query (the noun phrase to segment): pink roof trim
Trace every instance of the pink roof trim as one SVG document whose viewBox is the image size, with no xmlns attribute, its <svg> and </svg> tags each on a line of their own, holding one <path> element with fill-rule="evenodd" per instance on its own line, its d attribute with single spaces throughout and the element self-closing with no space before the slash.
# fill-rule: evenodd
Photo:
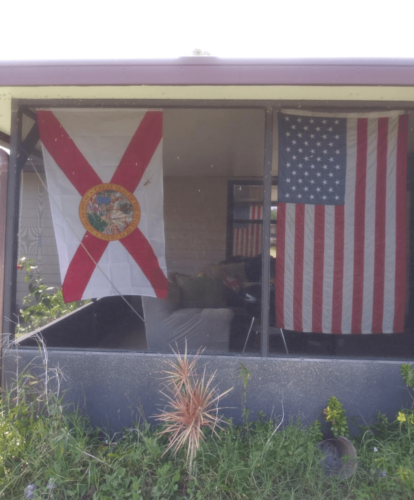
<svg viewBox="0 0 414 500">
<path fill-rule="evenodd" d="M 409 86 L 414 85 L 414 59 L 314 59 L 298 60 L 235 59 L 229 60 L 210 57 L 188 57 L 172 60 L 102 61 L 6 61 L 0 62 L 0 86 L 95 85 L 386 85 Z"/>
</svg>

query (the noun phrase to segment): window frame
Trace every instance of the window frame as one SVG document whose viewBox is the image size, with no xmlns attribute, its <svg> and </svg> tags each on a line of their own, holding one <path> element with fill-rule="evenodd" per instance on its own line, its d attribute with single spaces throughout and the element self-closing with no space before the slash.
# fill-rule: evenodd
<svg viewBox="0 0 414 500">
<path fill-rule="evenodd" d="M 264 114 L 264 136 L 263 204 L 262 281 L 262 316 L 261 357 L 269 357 L 269 342 L 270 258 L 266 258 L 270 255 L 271 197 L 271 187 L 278 176 L 272 176 L 273 156 L 277 156 L 277 136 L 275 140 L 276 144 L 273 148 L 274 117 L 281 108 L 304 109 L 323 112 L 344 111 L 378 111 L 394 109 L 414 110 L 414 102 L 348 101 L 304 101 L 289 101 L 284 102 L 268 100 L 259 101 L 189 100 L 131 99 L 85 99 L 81 101 L 74 99 L 11 99 L 11 132 L 9 170 L 7 189 L 7 220 L 5 244 L 5 263 L 4 282 L 7 287 L 5 291 L 2 323 L 5 348 L 9 347 L 14 335 L 13 314 L 15 310 L 16 294 L 16 266 L 18 246 L 19 203 L 20 197 L 20 175 L 28 158 L 38 141 L 37 123 L 25 139 L 22 138 L 22 127 L 23 115 L 33 116 L 32 108 L 52 108 L 56 107 L 69 108 L 105 108 L 188 109 L 249 109 L 262 110 Z M 414 264 L 408 260 L 408 270 Z M 411 303 L 414 297 L 409 295 L 408 299 Z M 412 281 L 408 273 L 407 278 Z"/>
<path fill-rule="evenodd" d="M 64 108 L 121 108 L 170 109 L 174 108 L 185 109 L 255 109 L 264 111 L 264 136 L 265 134 L 263 184 L 264 188 L 263 205 L 264 214 L 263 221 L 263 256 L 266 247 L 270 247 L 270 209 L 266 211 L 266 199 L 271 197 L 271 189 L 266 189 L 266 183 L 272 180 L 273 107 L 262 102 L 218 101 L 198 101 L 178 100 L 173 102 L 162 100 L 145 100 L 87 99 L 80 101 L 69 99 L 16 99 L 12 98 L 10 174 L 8 178 L 7 215 L 4 282 L 9 284 L 9 293 L 5 293 L 3 318 L 2 322 L 5 347 L 9 347 L 14 338 L 15 323 L 13 319 L 16 307 L 17 271 L 16 267 L 18 247 L 21 175 L 26 162 L 39 140 L 39 134 L 36 120 L 26 139 L 22 139 L 23 114 L 33 119 L 34 114 L 31 108 L 38 108 L 47 109 L 59 107 Z M 268 318 L 269 304 L 269 281 L 270 259 L 263 259 L 262 268 L 265 277 L 262 281 L 262 318 Z M 263 324 L 261 348 L 261 357 L 268 357 L 268 340 L 264 341 L 268 336 L 268 319 Z M 269 236 L 266 229 L 268 225 Z"/>
</svg>

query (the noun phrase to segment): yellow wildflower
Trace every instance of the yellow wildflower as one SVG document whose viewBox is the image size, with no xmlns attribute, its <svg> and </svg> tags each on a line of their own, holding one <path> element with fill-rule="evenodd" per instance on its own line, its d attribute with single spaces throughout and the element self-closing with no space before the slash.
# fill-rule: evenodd
<svg viewBox="0 0 414 500">
<path fill-rule="evenodd" d="M 402 423 L 407 421 L 406 416 L 403 412 L 399 412 L 397 418 L 398 421 Z"/>
<path fill-rule="evenodd" d="M 407 483 L 412 477 L 412 473 L 411 469 L 400 466 L 399 468 L 398 466 L 397 472 L 401 480 L 405 483 Z"/>
</svg>

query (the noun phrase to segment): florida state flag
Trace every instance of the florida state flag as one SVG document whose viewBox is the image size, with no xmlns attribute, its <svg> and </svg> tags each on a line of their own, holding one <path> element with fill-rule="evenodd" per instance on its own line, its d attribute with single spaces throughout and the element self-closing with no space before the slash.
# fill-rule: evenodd
<svg viewBox="0 0 414 500">
<path fill-rule="evenodd" d="M 168 289 L 166 273 L 163 208 L 162 133 L 162 111 L 126 110 L 57 109 L 37 111 L 37 115 L 58 252 L 64 302 L 122 294 L 165 297 Z"/>
</svg>

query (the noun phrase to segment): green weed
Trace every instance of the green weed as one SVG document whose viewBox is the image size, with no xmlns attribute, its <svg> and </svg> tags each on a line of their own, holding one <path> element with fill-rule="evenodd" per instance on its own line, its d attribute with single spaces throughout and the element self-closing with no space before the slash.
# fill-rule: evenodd
<svg viewBox="0 0 414 500">
<path fill-rule="evenodd" d="M 331 397 L 328 402 L 328 404 L 323 413 L 324 413 L 327 422 L 331 422 L 331 429 L 334 436 L 336 438 L 340 436 L 345 436 L 345 437 L 349 435 L 349 429 L 345 412 L 342 405 L 336 397 Z"/>
<path fill-rule="evenodd" d="M 243 390 L 241 399 L 242 411 L 242 415 L 246 429 L 249 430 L 249 416 L 250 412 L 247 406 L 247 389 L 249 381 L 251 377 L 251 372 L 244 364 L 240 362 L 238 378 L 242 379 L 243 383 Z"/>
<path fill-rule="evenodd" d="M 18 267 L 26 271 L 25 281 L 28 285 L 29 293 L 23 298 L 23 307 L 20 311 L 20 315 L 22 322 L 19 321 L 16 327 L 16 335 L 19 336 L 25 333 L 38 329 L 47 324 L 65 315 L 90 302 L 89 300 L 67 303 L 63 300 L 62 290 L 55 287 L 50 287 L 46 285 L 38 274 L 33 260 L 22 257 L 19 261 Z"/>
<path fill-rule="evenodd" d="M 406 426 L 396 421 L 385 423 L 384 416 L 377 419 L 377 428 L 365 428 L 356 441 L 359 464 L 356 475 L 347 481 L 332 477 L 326 478 L 320 464 L 321 456 L 315 445 L 322 437 L 319 423 L 306 427 L 298 420 L 291 420 L 274 433 L 279 421 L 262 419 L 250 425 L 248 437 L 244 428 L 230 423 L 221 430 L 217 429 L 218 438 L 209 430 L 194 459 L 193 473 L 188 476 L 185 449 L 179 450 L 175 456 L 168 449 L 168 438 L 146 424 L 126 431 L 115 438 L 93 429 L 85 418 L 77 412 L 63 407 L 61 400 L 49 401 L 48 412 L 35 410 L 28 387 L 17 406 L 9 406 L 6 396 L 1 408 L 1 438 L 2 461 L 0 479 L 0 496 L 12 500 L 22 499 L 24 489 L 30 484 L 36 485 L 34 498 L 43 499 L 139 500 L 166 499 L 235 499 L 240 500 L 309 499 L 411 499 L 414 491 L 414 462 L 412 437 Z"/>
<path fill-rule="evenodd" d="M 269 419 L 262 415 L 255 422 L 249 421 L 249 431 L 228 421 L 226 426 L 213 430 L 206 427 L 204 437 L 193 460 L 192 474 L 188 474 L 187 451 L 184 447 L 172 451 L 167 434 L 160 434 L 165 427 L 153 428 L 145 421 L 113 436 L 91 426 L 87 419 L 73 408 L 65 407 L 58 390 L 57 373 L 51 372 L 44 358 L 39 376 L 27 373 L 20 375 L 18 386 L 2 394 L 0 405 L 0 499 L 17 500 L 24 498 L 24 490 L 31 484 L 34 499 L 73 500 L 202 500 L 408 500 L 414 497 L 414 427 L 411 410 L 402 410 L 392 421 L 380 413 L 372 426 L 364 426 L 354 440 L 358 455 L 358 467 L 354 476 L 345 480 L 333 476 L 325 477 L 321 462 L 321 454 L 315 445 L 323 439 L 319 421 L 306 426 L 298 419 L 284 420 L 284 415 L 276 419 Z M 170 383 L 180 388 L 180 379 L 172 366 Z M 192 366 L 186 375 L 193 377 Z"/>
</svg>

